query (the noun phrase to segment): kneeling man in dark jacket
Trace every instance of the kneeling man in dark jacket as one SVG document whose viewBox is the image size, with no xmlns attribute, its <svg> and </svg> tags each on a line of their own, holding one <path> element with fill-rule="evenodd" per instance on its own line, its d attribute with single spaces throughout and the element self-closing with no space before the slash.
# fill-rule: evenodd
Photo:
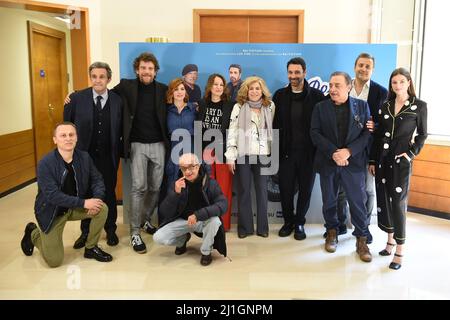
<svg viewBox="0 0 450 320">
<path fill-rule="evenodd" d="M 222 255 L 226 256 L 226 248 L 224 228 L 220 217 L 227 211 L 227 200 L 223 194 L 217 182 L 209 177 L 204 166 L 201 165 L 196 155 L 188 153 L 181 156 L 179 160 L 179 165 L 182 175 L 169 190 L 168 194 L 160 206 L 160 215 L 162 219 L 160 227 L 153 237 L 153 240 L 157 243 L 165 245 L 176 245 L 175 254 L 180 255 L 186 252 L 186 246 L 191 236 L 190 232 L 202 233 L 203 237 L 203 242 L 201 248 L 202 255 L 200 263 L 205 266 L 209 265 L 212 261 L 211 252 L 213 248 L 217 249 Z"/>
<path fill-rule="evenodd" d="M 97 245 L 99 238 L 107 217 L 108 208 L 103 201 L 105 194 L 105 187 L 102 177 L 95 167 L 88 153 L 80 150 L 75 150 L 77 139 L 77 132 L 74 124 L 70 122 L 63 122 L 55 127 L 53 140 L 57 148 L 43 157 L 38 164 L 37 173 L 38 192 L 35 203 L 35 213 L 39 228 L 32 222 L 27 224 L 21 246 L 25 255 L 31 256 L 35 245 L 38 249 L 46 262 L 50 267 L 57 267 L 62 264 L 64 256 L 64 250 L 62 238 L 64 227 L 67 221 L 91 219 L 88 236 L 85 247 L 84 257 L 104 262 L 112 261 L 112 256 L 100 249 Z"/>
</svg>

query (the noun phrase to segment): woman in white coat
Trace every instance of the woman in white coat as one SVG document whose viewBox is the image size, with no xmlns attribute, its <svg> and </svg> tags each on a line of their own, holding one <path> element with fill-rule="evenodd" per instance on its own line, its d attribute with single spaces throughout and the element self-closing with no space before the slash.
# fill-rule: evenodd
<svg viewBox="0 0 450 320">
<path fill-rule="evenodd" d="M 256 232 L 258 236 L 268 237 L 269 232 L 267 210 L 267 175 L 261 174 L 261 169 L 268 161 L 264 158 L 270 155 L 272 139 L 272 121 L 275 110 L 275 104 L 270 100 L 271 96 L 263 78 L 253 76 L 247 78 L 242 84 L 238 93 L 237 102 L 234 106 L 231 114 L 227 142 L 227 150 L 225 154 L 230 171 L 237 176 L 238 188 L 238 233 L 239 239 L 254 234 L 253 213 L 251 199 L 251 181 L 252 175 L 255 186 L 257 207 Z"/>
</svg>

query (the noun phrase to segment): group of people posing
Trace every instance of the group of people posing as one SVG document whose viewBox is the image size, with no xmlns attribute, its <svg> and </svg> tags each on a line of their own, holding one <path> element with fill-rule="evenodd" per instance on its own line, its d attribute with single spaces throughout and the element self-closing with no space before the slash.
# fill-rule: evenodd
<svg viewBox="0 0 450 320">
<path fill-rule="evenodd" d="M 356 238 L 356 251 L 362 261 L 369 262 L 373 259 L 368 246 L 373 241 L 369 226 L 376 198 L 379 227 L 389 235 L 386 247 L 378 254 L 385 256 L 395 252 L 390 268 L 397 269 L 401 267 L 405 237 L 405 218 L 412 159 L 419 153 L 427 136 L 427 104 L 416 97 L 410 73 L 404 68 L 395 69 L 390 76 L 388 90 L 371 79 L 376 59 L 368 53 L 362 53 L 354 60 L 355 79 L 338 70 L 330 75 L 328 96 L 310 86 L 306 80 L 307 68 L 303 58 L 295 57 L 287 62 L 288 85 L 271 95 L 264 80 L 256 75 L 241 81 L 242 67 L 236 63 L 229 66 L 230 83 L 218 72 L 209 76 L 203 97 L 197 83 L 198 67 L 191 63 L 182 68 L 182 77 L 174 79 L 167 86 L 155 80 L 159 67 L 158 61 L 152 53 L 144 52 L 134 60 L 135 79 L 122 79 L 111 91 L 106 88 L 111 79 L 111 70 L 107 63 L 97 62 L 90 65 L 89 74 L 92 86 L 67 96 L 64 111 L 64 122 L 56 126 L 53 137 L 56 148 L 38 163 L 38 193 L 35 204 L 35 214 L 39 227 L 31 222 L 27 224 L 21 245 L 25 255 L 31 255 L 36 245 L 49 267 L 62 265 L 64 254 L 62 234 L 66 220 L 81 220 L 81 233 L 73 248 L 85 248 L 84 257 L 106 262 L 113 257 L 97 246 L 102 228 L 106 231 L 107 244 L 114 247 L 119 241 L 116 232 L 117 209 L 115 191 L 120 156 L 130 163 L 131 175 L 130 242 L 135 252 L 145 253 L 147 249 L 141 235 L 141 230 L 151 234 L 156 243 L 176 246 L 175 255 L 185 254 L 192 232 L 203 238 L 200 263 L 205 266 L 211 264 L 213 247 L 226 257 L 227 253 L 225 233 L 230 227 L 233 176 L 237 183 L 238 217 L 237 232 L 239 239 L 255 234 L 251 196 L 252 179 L 255 187 L 256 201 L 256 236 L 269 237 L 267 181 L 268 161 L 277 161 L 281 201 L 284 223 L 278 233 L 281 238 L 293 235 L 296 240 L 306 239 L 305 224 L 316 173 L 320 175 L 325 227 L 325 251 L 336 252 L 339 236 L 347 232 L 346 221 L 349 213 Z M 201 124 L 200 153 L 195 147 L 195 124 Z M 159 227 L 152 225 L 151 217 L 157 210 Z M 272 149 L 279 151 L 274 160 Z M 296 207 L 293 199 L 298 188 Z"/>
</svg>

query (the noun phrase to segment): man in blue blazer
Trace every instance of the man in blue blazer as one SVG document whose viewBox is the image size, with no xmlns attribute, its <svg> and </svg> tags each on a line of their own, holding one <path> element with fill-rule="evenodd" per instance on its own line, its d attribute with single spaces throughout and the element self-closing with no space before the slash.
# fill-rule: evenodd
<svg viewBox="0 0 450 320">
<path fill-rule="evenodd" d="M 122 102 L 120 96 L 107 89 L 107 85 L 111 80 L 112 73 L 108 63 L 94 62 L 89 68 L 91 87 L 76 92 L 70 95 L 70 102 L 64 106 L 64 120 L 72 122 L 76 125 L 78 133 L 78 142 L 76 148 L 83 151 L 87 151 L 92 158 L 96 167 L 103 176 L 106 192 L 104 200 L 109 209 L 107 219 L 104 226 L 107 236 L 107 244 L 111 246 L 117 245 L 119 241 L 116 232 L 117 211 L 115 190 L 117 179 L 117 172 L 122 151 Z M 76 249 L 84 247 L 88 237 L 90 218 L 81 221 L 81 229 L 82 233 L 74 245 Z"/>
<path fill-rule="evenodd" d="M 355 77 L 352 82 L 352 88 L 350 92 L 351 97 L 366 101 L 368 103 L 373 121 L 375 121 L 383 103 L 387 97 L 387 89 L 371 79 L 375 66 L 375 59 L 370 53 L 360 53 L 355 61 L 354 68 Z M 375 191 L 375 181 L 373 176 L 366 170 L 366 193 L 367 197 L 366 206 L 368 222 L 370 226 L 371 215 L 374 209 L 376 196 Z M 338 217 L 340 224 L 338 234 L 344 234 L 347 232 L 346 223 L 348 212 L 348 206 L 345 193 L 341 188 L 338 197 Z M 372 241 L 372 236 L 369 231 L 367 242 L 369 245 Z M 371 144 L 372 136 L 368 144 L 367 152 L 369 155 Z M 326 234 L 324 236 L 326 239 Z"/>
<path fill-rule="evenodd" d="M 337 198 L 340 185 L 348 196 L 352 221 L 355 227 L 354 234 L 357 238 L 356 248 L 361 260 L 369 263 L 372 258 L 367 243 L 368 228 L 365 205 L 366 200 L 365 187 L 365 174 L 367 162 L 367 155 L 366 150 L 370 134 L 365 124 L 370 118 L 369 108 L 366 102 L 348 96 L 351 89 L 351 78 L 347 73 L 338 71 L 331 74 L 330 81 L 330 99 L 318 103 L 313 111 L 311 125 L 311 138 L 313 143 L 317 148 L 314 165 L 315 170 L 320 174 L 320 179 L 323 204 L 323 212 L 327 234 L 325 249 L 329 252 L 335 252 L 337 247 L 337 233 L 339 225 L 337 214 Z"/>
</svg>

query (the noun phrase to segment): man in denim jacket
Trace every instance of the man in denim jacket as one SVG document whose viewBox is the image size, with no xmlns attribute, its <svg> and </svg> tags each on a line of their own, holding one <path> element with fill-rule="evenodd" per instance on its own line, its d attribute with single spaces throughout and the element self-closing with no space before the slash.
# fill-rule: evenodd
<svg viewBox="0 0 450 320">
<path fill-rule="evenodd" d="M 85 248 L 84 257 L 107 263 L 112 260 L 112 256 L 100 249 L 97 245 L 100 235 L 107 217 L 108 208 L 103 201 L 105 194 L 105 188 L 102 177 L 95 167 L 92 160 L 87 152 L 76 150 L 77 136 L 75 125 L 70 122 L 64 122 L 56 125 L 53 136 L 53 140 L 57 148 L 43 157 L 38 164 L 37 173 L 38 192 L 35 203 L 35 213 L 39 228 L 32 222 L 27 224 L 21 246 L 25 255 L 31 256 L 36 245 L 49 267 L 58 267 L 63 263 L 64 251 L 62 235 L 66 222 L 76 220 L 91 219 L 88 236 Z"/>
</svg>

